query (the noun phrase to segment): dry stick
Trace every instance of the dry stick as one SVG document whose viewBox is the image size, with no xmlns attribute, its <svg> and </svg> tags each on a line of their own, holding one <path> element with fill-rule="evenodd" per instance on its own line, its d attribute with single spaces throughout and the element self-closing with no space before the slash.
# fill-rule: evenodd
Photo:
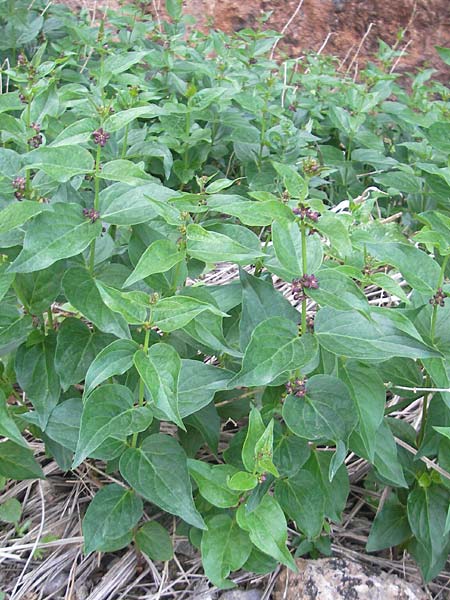
<svg viewBox="0 0 450 600">
<path fill-rule="evenodd" d="M 38 487 L 41 503 L 41 519 L 39 529 L 37 536 L 27 560 L 23 569 L 14 586 L 13 591 L 11 595 L 11 600 L 19 597 L 15 595 L 22 581 L 35 552 L 37 548 L 44 529 L 45 521 L 45 501 L 42 486 L 42 482 L 40 479 L 38 482 Z"/>
<path fill-rule="evenodd" d="M 281 31 L 281 36 L 284 36 L 285 33 L 298 14 L 303 4 L 304 0 L 300 0 L 294 12 L 291 16 L 290 18 L 284 26 Z M 275 50 L 281 38 L 280 36 L 275 42 L 272 47 L 271 53 L 270 56 L 270 60 L 272 60 L 274 56 Z"/>
<path fill-rule="evenodd" d="M 329 40 L 332 35 L 336 35 L 336 32 L 329 32 L 326 37 L 322 44 L 317 52 L 317 55 L 320 55 L 326 46 Z"/>
<path fill-rule="evenodd" d="M 342 68 L 346 62 L 348 58 L 353 50 L 354 46 L 354 43 L 348 50 L 344 57 L 340 63 L 337 69 L 337 72 L 340 72 Z"/>
<path fill-rule="evenodd" d="M 440 388 L 418 387 L 412 387 L 396 385 L 393 385 L 393 388 L 407 391 L 411 391 L 415 393 L 419 392 L 442 393 L 450 393 L 450 388 Z"/>
<path fill-rule="evenodd" d="M 370 24 L 367 30 L 361 40 L 359 44 L 356 52 L 348 68 L 347 69 L 347 73 L 349 73 L 358 56 L 365 41 L 370 33 L 371 30 L 374 24 L 375 23 L 370 23 Z"/>
<path fill-rule="evenodd" d="M 441 475 L 448 480 L 450 480 L 450 473 L 445 470 L 433 461 L 425 457 L 419 457 L 421 461 L 425 463 L 428 467 L 436 471 Z M 397 444 L 405 449 L 413 455 L 417 455 L 418 451 L 411 446 L 407 443 L 400 439 L 396 437 L 394 437 Z"/>
<path fill-rule="evenodd" d="M 394 72 L 398 64 L 403 57 L 407 49 L 412 42 L 412 40 L 409 40 L 404 47 L 391 68 L 390 71 L 391 75 Z"/>
</svg>

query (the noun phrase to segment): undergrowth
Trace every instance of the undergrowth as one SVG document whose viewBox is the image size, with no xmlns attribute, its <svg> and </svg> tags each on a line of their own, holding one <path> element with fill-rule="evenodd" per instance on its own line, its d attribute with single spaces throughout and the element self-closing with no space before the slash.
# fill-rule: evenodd
<svg viewBox="0 0 450 600">
<path fill-rule="evenodd" d="M 447 262 L 450 251 L 449 88 L 433 80 L 433 70 L 426 69 L 401 80 L 392 67 L 400 54 L 380 43 L 380 55 L 359 72 L 358 81 L 339 71 L 336 59 L 312 54 L 300 60 L 268 58 L 279 36 L 276 32 L 244 29 L 231 37 L 218 31 L 187 33 L 179 0 L 166 0 L 170 19 L 161 23 L 130 5 L 91 24 L 86 13 L 75 16 L 62 6 L 20 0 L 0 2 L 1 95 L 0 206 L 0 473 L 3 482 L 44 477 L 28 443 L 38 437 L 64 472 L 89 461 L 104 461 L 117 482 L 100 488 L 83 517 L 84 552 L 119 550 L 132 544 L 155 560 L 170 560 L 173 551 L 169 534 L 153 515 L 162 511 L 179 518 L 179 528 L 200 551 L 206 576 L 219 588 L 233 587 L 230 574 L 240 569 L 268 573 L 280 562 L 295 570 L 294 556 L 329 554 L 333 523 L 339 521 L 350 491 L 345 461 L 352 453 L 370 464 L 365 484 L 374 519 L 367 550 L 374 553 L 396 545 L 414 555 L 427 582 L 443 569 L 450 546 L 450 343 Z M 237 278 L 222 285 L 203 285 L 202 276 L 222 262 L 240 267 Z M 20 506 L 14 500 L 0 507 L 0 519 L 20 525 Z M 419 399 L 421 410 L 414 427 L 394 415 Z M 274 279 L 291 283 L 295 307 L 274 286 Z M 369 301 L 364 288 L 376 285 L 380 302 Z M 231 439 L 222 435 L 230 422 L 240 425 Z M 437 48 L 443 60 L 450 65 L 450 49 Z M 287 524 L 298 533 L 288 539 Z"/>
</svg>

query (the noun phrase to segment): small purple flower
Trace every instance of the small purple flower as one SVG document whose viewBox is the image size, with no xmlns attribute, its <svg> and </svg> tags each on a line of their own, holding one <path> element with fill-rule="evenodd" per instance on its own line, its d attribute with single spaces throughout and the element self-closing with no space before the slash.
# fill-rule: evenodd
<svg viewBox="0 0 450 600">
<path fill-rule="evenodd" d="M 439 306 L 443 307 L 445 306 L 445 302 L 446 294 L 440 286 L 437 291 L 435 295 L 429 300 L 429 303 L 434 306 Z"/>
<path fill-rule="evenodd" d="M 36 134 L 36 135 L 32 137 L 28 140 L 28 144 L 33 148 L 39 148 L 39 147 L 43 142 L 43 138 L 41 134 L 39 133 Z"/>
<path fill-rule="evenodd" d="M 301 379 L 296 377 L 295 379 L 290 381 L 286 383 L 286 390 L 287 394 L 300 398 L 305 397 L 306 393 L 306 378 Z"/>
<path fill-rule="evenodd" d="M 18 66 L 23 67 L 25 67 L 27 64 L 27 59 L 25 55 L 21 53 L 22 54 L 19 54 L 17 58 L 17 62 Z"/>
<path fill-rule="evenodd" d="M 83 214 L 86 218 L 87 216 L 91 221 L 93 224 L 100 216 L 100 212 L 92 208 L 91 209 L 85 208 L 83 210 Z"/>
<path fill-rule="evenodd" d="M 94 143 L 99 145 L 102 147 L 104 147 L 110 137 L 109 133 L 103 130 L 103 128 L 100 128 L 95 131 L 92 134 L 94 141 Z"/>
<path fill-rule="evenodd" d="M 19 94 L 19 99 L 22 104 L 27 104 L 28 102 L 28 100 L 26 96 L 22 93 Z"/>
<path fill-rule="evenodd" d="M 295 300 L 302 300 L 306 298 L 304 291 L 306 289 L 319 289 L 319 283 L 315 275 L 311 275 L 305 274 L 301 278 L 293 280 L 291 289 Z"/>
<path fill-rule="evenodd" d="M 31 124 L 31 128 L 37 133 L 40 133 L 41 129 L 41 125 L 38 123 L 34 122 Z"/>
<path fill-rule="evenodd" d="M 16 190 L 21 191 L 25 191 L 26 181 L 24 177 L 19 176 L 12 180 L 12 185 Z"/>
</svg>

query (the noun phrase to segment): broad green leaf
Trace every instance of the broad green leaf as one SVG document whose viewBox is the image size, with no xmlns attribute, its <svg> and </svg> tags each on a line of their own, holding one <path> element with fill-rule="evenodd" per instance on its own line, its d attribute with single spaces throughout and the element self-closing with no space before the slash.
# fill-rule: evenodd
<svg viewBox="0 0 450 600">
<path fill-rule="evenodd" d="M 5 264 L 0 264 L 0 302 L 8 291 L 16 276 L 13 274 L 6 273 L 7 263 L 3 263 Z"/>
<path fill-rule="evenodd" d="M 213 305 L 196 299 L 196 298 L 188 296 L 177 295 L 169 298 L 164 298 L 157 302 L 152 311 L 153 323 L 160 329 L 165 332 L 170 332 L 185 327 L 190 321 L 203 312 L 208 311 L 221 317 L 226 317 L 228 316 Z"/>
<path fill-rule="evenodd" d="M 142 324 L 148 320 L 148 315 L 150 307 L 149 296 L 143 292 L 136 291 L 134 292 L 122 292 L 97 280 L 96 284 L 103 302 L 114 312 L 123 316 L 127 323 L 137 325 Z"/>
<path fill-rule="evenodd" d="M 129 160 L 117 159 L 104 164 L 99 174 L 99 177 L 106 180 L 121 182 L 127 184 L 136 186 L 145 184 L 147 180 L 151 180 L 153 178 L 143 170 L 140 166 Z"/>
<path fill-rule="evenodd" d="M 168 435 L 162 434 L 154 434 L 146 438 L 140 448 L 129 448 L 120 458 L 120 472 L 136 492 L 146 499 L 165 511 L 180 517 L 188 523 L 201 529 L 205 529 L 204 521 L 194 505 L 191 484 L 188 472 L 186 455 L 176 440 Z"/>
<path fill-rule="evenodd" d="M 322 529 L 325 516 L 325 497 L 320 486 L 317 485 L 317 480 L 308 470 L 302 469 L 293 476 L 278 481 L 275 486 L 275 496 L 284 512 L 296 523 L 297 528 L 305 534 L 308 539 L 313 539 L 320 535 Z"/>
<path fill-rule="evenodd" d="M 304 201 L 308 194 L 308 182 L 302 177 L 300 175 L 294 167 L 290 165 L 286 165 L 278 162 L 272 161 L 273 166 L 282 180 L 283 185 L 291 197 Z"/>
<path fill-rule="evenodd" d="M 12 441 L 0 442 L 0 476 L 10 479 L 19 480 L 34 479 L 39 478 L 44 479 L 45 477 L 41 468 L 34 458 L 32 451 L 29 449 L 18 445 Z"/>
<path fill-rule="evenodd" d="M 286 546 L 287 538 L 287 523 L 283 512 L 277 501 L 271 496 L 266 494 L 261 501 L 258 507 L 250 513 L 246 512 L 245 504 L 241 504 L 236 514 L 238 525 L 243 529 L 249 533 L 250 539 L 257 548 L 273 557 L 280 562 L 296 572 L 297 570 L 295 563 Z"/>
<path fill-rule="evenodd" d="M 17 524 L 20 520 L 22 513 L 22 506 L 20 502 L 15 498 L 10 498 L 2 503 L 0 506 L 0 522 L 4 522 L 12 524 Z"/>
<path fill-rule="evenodd" d="M 56 335 L 52 332 L 30 347 L 25 343 L 18 349 L 15 360 L 15 368 L 17 380 L 20 386 L 25 392 L 39 416 L 39 425 L 44 431 L 49 417 L 58 402 L 61 391 L 59 377 L 55 368 Z"/>
<path fill-rule="evenodd" d="M 50 415 L 45 431 L 46 436 L 57 443 L 73 452 L 75 452 L 78 441 L 83 404 L 81 398 L 71 398 L 60 403 L 55 407 Z M 34 413 L 29 414 L 25 416 L 29 422 Z"/>
<path fill-rule="evenodd" d="M 147 354 L 142 350 L 138 350 L 135 354 L 133 360 L 134 364 L 148 391 L 156 408 L 163 413 L 166 418 L 178 425 L 181 429 L 185 429 L 179 412 L 178 401 L 178 389 L 181 366 L 181 360 L 177 352 L 172 346 L 162 343 L 158 343 L 151 346 Z"/>
<path fill-rule="evenodd" d="M 315 226 L 318 231 L 329 239 L 332 248 L 336 250 L 341 257 L 345 257 L 351 254 L 352 250 L 352 247 L 347 227 L 341 215 L 335 213 L 331 211 L 326 211 L 319 219 Z"/>
<path fill-rule="evenodd" d="M 275 438 L 274 445 L 273 460 L 281 476 L 291 477 L 297 473 L 308 459 L 310 455 L 310 448 L 306 440 L 304 440 L 294 435 L 289 431 L 284 428 L 281 434 L 279 429 L 275 426 Z"/>
<path fill-rule="evenodd" d="M 81 420 L 79 437 L 72 468 L 78 466 L 84 459 L 92 454 L 106 439 L 111 437 L 120 440 L 124 440 L 131 434 L 145 430 L 151 422 L 153 417 L 151 409 L 147 406 L 134 407 L 134 399 L 130 390 L 122 385 L 114 384 L 105 384 L 92 392 L 87 398 L 84 404 Z"/>
<path fill-rule="evenodd" d="M 390 484 L 399 487 L 407 487 L 407 483 L 403 471 L 398 455 L 397 448 L 394 437 L 386 421 L 383 421 L 380 426 L 377 432 L 376 439 L 375 454 L 373 463 L 376 470 L 379 475 Z M 364 454 L 360 452 L 361 456 Z"/>
<path fill-rule="evenodd" d="M 254 474 L 243 471 L 238 471 L 231 476 L 228 481 L 228 487 L 233 490 L 240 491 L 249 491 L 254 489 L 258 484 L 258 477 Z"/>
<path fill-rule="evenodd" d="M 439 46 L 435 46 L 435 48 L 440 57 L 446 64 L 450 65 L 450 48 L 443 47 Z"/>
<path fill-rule="evenodd" d="M 84 550 L 87 555 L 93 551 L 102 551 L 104 547 L 108 547 L 110 542 L 128 534 L 137 524 L 143 513 L 143 502 L 133 491 L 116 484 L 110 484 L 101 488 L 90 502 L 82 523 L 82 528 L 84 539 Z"/>
<path fill-rule="evenodd" d="M 58 331 L 55 358 L 55 369 L 59 376 L 62 389 L 65 391 L 72 385 L 77 384 L 84 380 L 90 366 L 99 352 L 107 345 L 110 340 L 109 336 L 99 333 L 92 332 L 87 325 L 79 319 L 71 318 L 66 318 L 61 325 Z"/>
<path fill-rule="evenodd" d="M 78 255 L 95 239 L 101 234 L 101 224 L 100 219 L 93 223 L 83 215 L 82 208 L 77 204 L 56 203 L 51 210 L 45 211 L 36 216 L 26 232 L 22 250 L 19 255 L 9 268 L 9 272 L 23 273 L 37 271 L 45 268 L 62 259 Z"/>
<path fill-rule="evenodd" d="M 241 568 L 247 560 L 252 550 L 252 544 L 247 533 L 240 528 L 235 521 L 228 514 L 219 514 L 207 519 L 207 530 L 202 534 L 201 547 L 202 564 L 207 577 L 213 584 L 222 589 L 229 589 L 237 586 L 227 578 L 232 572 Z"/>
<path fill-rule="evenodd" d="M 2 210 L 0 212 L 0 233 L 8 232 L 22 225 L 32 218 L 50 208 L 49 206 L 45 204 L 27 200 L 23 200 L 20 202 L 14 202 L 8 205 Z"/>
<path fill-rule="evenodd" d="M 183 9 L 183 5 L 182 0 L 165 0 L 165 6 L 168 14 L 173 20 L 177 21 L 181 19 Z"/>
<path fill-rule="evenodd" d="M 156 521 L 146 521 L 138 530 L 135 535 L 135 540 L 137 548 L 152 560 L 157 561 L 168 561 L 172 559 L 174 554 L 172 540 L 168 532 L 161 524 Z"/>
<path fill-rule="evenodd" d="M 331 440 L 335 442 L 347 439 L 359 420 L 355 404 L 346 385 L 341 380 L 329 375 L 315 375 L 306 382 L 306 395 L 302 399 L 290 394 L 286 399 L 283 406 L 283 418 L 291 431 L 300 437 L 311 440 Z"/>
<path fill-rule="evenodd" d="M 15 314 L 11 314 L 3 315 L 0 309 L 0 356 L 7 354 L 15 349 L 27 338 L 28 334 L 32 329 L 32 319 L 31 315 L 22 316 L 15 312 Z"/>
<path fill-rule="evenodd" d="M 161 113 L 161 109 L 156 105 L 148 104 L 145 106 L 135 107 L 115 113 L 107 118 L 104 123 L 104 128 L 107 132 L 112 133 L 121 129 L 133 121 L 138 118 L 153 118 L 157 116 Z"/>
<path fill-rule="evenodd" d="M 299 323 L 300 317 L 299 312 L 274 288 L 272 283 L 251 275 L 241 269 L 240 272 L 240 281 L 242 288 L 242 312 L 239 324 L 240 334 L 240 346 L 244 351 L 250 340 L 252 333 L 257 325 L 268 318 L 277 316 L 285 318 L 295 323 Z"/>
<path fill-rule="evenodd" d="M 398 327 L 404 325 L 395 319 L 391 309 L 371 309 L 369 317 L 357 312 L 339 311 L 326 306 L 318 311 L 315 321 L 315 334 L 321 346 L 334 354 L 364 360 L 373 360 L 380 361 L 395 357 L 420 358 L 434 357 L 438 354 L 424 344 L 417 332 L 414 337 Z"/>
<path fill-rule="evenodd" d="M 209 404 L 189 416 L 186 420 L 186 424 L 199 432 L 206 443 L 216 456 L 217 455 L 221 431 L 221 420 L 215 405 L 212 401 Z M 182 415 L 184 414 L 180 411 Z"/>
<path fill-rule="evenodd" d="M 18 427 L 13 419 L 10 415 L 8 409 L 5 395 L 0 388 L 0 436 L 2 437 L 9 438 L 13 442 L 27 448 L 28 447 Z"/>
<path fill-rule="evenodd" d="M 86 374 L 84 395 L 87 396 L 91 393 L 93 389 L 109 378 L 115 375 L 121 375 L 133 367 L 133 357 L 139 347 L 135 341 L 124 339 L 114 341 L 98 353 L 94 360 L 91 363 Z"/>
<path fill-rule="evenodd" d="M 350 277 L 341 272 L 334 269 L 325 268 L 320 270 L 317 274 L 319 289 L 308 289 L 306 294 L 321 306 L 329 306 L 342 311 L 357 311 L 368 312 L 369 306 L 366 296 Z"/>
<path fill-rule="evenodd" d="M 266 428 L 262 419 L 260 411 L 256 408 L 252 408 L 249 415 L 249 422 L 246 437 L 242 449 L 242 461 L 248 472 L 254 472 L 256 465 L 256 447 L 257 443 L 263 435 Z"/>
<path fill-rule="evenodd" d="M 205 462 L 198 460 L 188 459 L 188 467 L 190 475 L 198 485 L 200 494 L 211 504 L 220 508 L 229 508 L 237 505 L 240 497 L 239 493 L 231 490 L 227 484 L 227 480 L 236 473 L 236 469 L 230 465 L 211 465 Z"/>
<path fill-rule="evenodd" d="M 134 270 L 125 282 L 123 287 L 128 287 L 141 280 L 153 274 L 166 272 L 185 258 L 185 255 L 175 243 L 170 240 L 156 240 L 148 247 L 140 258 Z"/>
<path fill-rule="evenodd" d="M 391 276 L 385 273 L 377 272 L 370 275 L 369 282 L 379 287 L 388 292 L 391 296 L 395 296 L 407 304 L 411 303 L 409 299 L 403 288 Z"/>
<path fill-rule="evenodd" d="M 199 225 L 192 224 L 187 226 L 187 252 L 190 257 L 209 263 L 223 262 L 228 261 L 243 265 L 249 264 L 264 256 L 263 250 L 257 251 L 251 247 L 246 246 L 240 243 L 224 234 L 206 230 Z"/>
<path fill-rule="evenodd" d="M 100 212 L 103 221 L 113 224 L 127 226 L 146 222 L 156 217 L 156 213 L 154 207 L 148 200 L 147 195 L 164 202 L 176 195 L 176 192 L 170 189 L 154 183 L 149 183 L 137 187 L 121 183 L 117 183 L 106 188 L 100 192 L 99 199 Z"/>
<path fill-rule="evenodd" d="M 93 118 L 85 118 L 76 121 L 67 127 L 63 129 L 49 145 L 52 147 L 71 146 L 88 142 L 92 137 L 92 133 L 97 127 L 97 120 Z"/>
<path fill-rule="evenodd" d="M 288 279 L 292 279 L 303 276 L 303 258 L 301 234 L 297 222 L 275 221 L 272 227 L 272 237 L 275 253 L 280 265 L 289 275 Z M 309 274 L 315 273 L 321 266 L 323 258 L 322 244 L 317 234 L 306 237 L 306 273 Z M 276 265 L 272 270 L 272 265 L 269 260 L 267 267 L 276 273 Z"/>
<path fill-rule="evenodd" d="M 376 515 L 372 525 L 366 546 L 367 552 L 374 552 L 382 550 L 386 548 L 394 547 L 402 543 L 411 536 L 411 531 L 407 517 L 406 506 L 402 505 L 392 492 L 381 509 Z"/>
<path fill-rule="evenodd" d="M 425 581 L 429 581 L 442 570 L 448 557 L 450 546 L 449 534 L 444 535 L 448 507 L 450 498 L 448 490 L 437 484 L 433 484 L 429 487 L 417 487 L 408 495 L 407 510 L 409 524 L 417 542 L 416 548 L 411 548 L 414 556 L 420 565 Z"/>
<path fill-rule="evenodd" d="M 229 345 L 224 336 L 223 329 L 223 318 L 208 311 L 204 311 L 198 315 L 185 326 L 182 330 L 195 340 L 200 343 L 200 349 L 203 346 L 205 353 L 210 354 L 215 352 L 219 354 L 223 353 L 236 357 L 240 357 L 243 355 L 237 350 Z"/>
<path fill-rule="evenodd" d="M 446 121 L 439 121 L 432 124 L 425 133 L 426 137 L 432 146 L 447 155 L 450 151 L 450 124 Z M 440 58 L 443 58 L 442 54 Z"/>
<path fill-rule="evenodd" d="M 282 317 L 271 317 L 258 325 L 254 330 L 244 355 L 241 370 L 230 383 L 230 387 L 244 386 L 248 387 L 266 385 L 271 383 L 281 374 L 298 369 L 305 374 L 314 368 L 318 350 L 316 338 L 308 334 L 298 337 L 298 328 L 296 324 Z"/>
<path fill-rule="evenodd" d="M 63 279 L 63 287 L 68 301 L 88 319 L 102 331 L 106 333 L 110 333 L 120 338 L 129 338 L 130 335 L 127 323 L 123 316 L 112 311 L 103 301 L 95 280 L 87 271 L 81 267 L 73 267 L 67 271 Z"/>
<path fill-rule="evenodd" d="M 290 208 L 279 201 L 271 200 L 264 202 L 252 201 L 248 201 L 238 196 L 216 195 L 208 198 L 207 206 L 212 211 L 223 213 L 237 217 L 244 225 L 253 226 L 268 226 L 276 219 L 294 220 L 294 216 Z"/>
<path fill-rule="evenodd" d="M 89 151 L 79 145 L 71 145 L 73 146 L 53 147 L 42 147 L 32 151 L 23 157 L 29 168 L 40 169 L 52 179 L 60 183 L 68 182 L 71 178 L 77 175 L 87 173 L 92 171 L 94 167 L 94 161 L 93 157 Z"/>
<path fill-rule="evenodd" d="M 390 171 L 387 173 L 383 173 L 373 176 L 374 181 L 384 187 L 388 190 L 392 189 L 396 191 L 410 194 L 420 193 L 422 178 L 401 171 Z"/>
<path fill-rule="evenodd" d="M 383 420 L 386 397 L 386 391 L 383 381 L 377 372 L 369 366 L 355 361 L 346 361 L 339 370 L 339 376 L 345 383 L 351 395 L 359 417 L 356 429 L 360 437 L 365 449 L 369 460 L 373 462 L 375 453 L 377 432 Z"/>
<path fill-rule="evenodd" d="M 16 273 L 14 283 L 14 290 L 24 305 L 31 314 L 38 314 L 46 311 L 53 303 L 61 292 L 61 284 L 65 269 L 64 261 L 58 261 L 45 269 L 28 273 Z"/>
<path fill-rule="evenodd" d="M 196 360 L 182 359 L 182 363 L 178 387 L 178 401 L 179 411 L 182 418 L 197 412 L 208 405 L 213 399 L 216 391 L 228 389 L 228 384 L 234 375 L 232 371 L 210 365 Z"/>
</svg>

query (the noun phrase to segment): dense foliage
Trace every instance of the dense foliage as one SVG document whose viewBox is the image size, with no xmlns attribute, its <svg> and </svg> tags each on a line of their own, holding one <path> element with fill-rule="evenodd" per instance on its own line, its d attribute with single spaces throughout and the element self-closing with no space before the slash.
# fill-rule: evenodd
<svg viewBox="0 0 450 600">
<path fill-rule="evenodd" d="M 329 553 L 333 523 L 340 520 L 350 490 L 346 462 L 351 452 L 369 463 L 365 486 L 374 517 L 368 552 L 401 545 L 416 558 L 427 581 L 444 567 L 450 546 L 450 338 L 446 275 L 450 244 L 450 90 L 433 80 L 430 68 L 410 77 L 402 88 L 393 67 L 399 52 L 381 44 L 379 56 L 353 79 L 338 72 L 336 60 L 315 55 L 278 64 L 269 58 L 277 33 L 245 30 L 231 37 L 217 31 L 186 34 L 179 0 L 166 1 L 170 22 L 159 23 L 130 6 L 93 24 L 60 6 L 5 0 L 0 3 L 2 68 L 0 104 L 0 436 L 0 477 L 19 480 L 44 476 L 23 434 L 39 438 L 63 470 L 75 469 L 85 461 L 101 460 L 117 482 L 101 488 L 83 516 L 85 551 L 114 551 L 133 543 L 157 561 L 172 558 L 171 538 L 158 520 L 143 521 L 144 502 L 150 515 L 163 511 L 179 518 L 179 527 L 200 550 L 206 575 L 217 587 L 231 587 L 230 573 L 237 570 L 270 571 L 280 562 L 295 570 L 293 555 Z M 224 261 L 236 268 L 236 276 L 222 285 L 205 285 L 202 277 Z M 415 426 L 397 417 L 413 402 L 422 408 Z M 274 287 L 274 281 L 290 284 L 295 307 Z M 437 50 L 450 65 L 450 49 Z"/>
</svg>

